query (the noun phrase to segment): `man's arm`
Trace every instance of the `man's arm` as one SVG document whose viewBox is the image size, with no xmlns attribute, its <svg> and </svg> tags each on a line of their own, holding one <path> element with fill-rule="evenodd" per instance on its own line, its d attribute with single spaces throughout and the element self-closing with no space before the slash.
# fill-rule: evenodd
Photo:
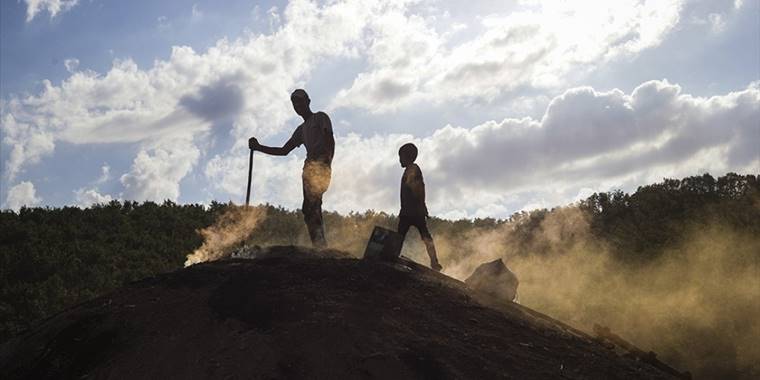
<svg viewBox="0 0 760 380">
<path fill-rule="evenodd" d="M 330 154 L 330 160 L 332 160 L 334 153 L 335 143 L 331 121 L 328 115 L 322 112 L 320 114 L 324 115 L 324 123 L 323 128 L 325 128 L 326 140 L 326 146 L 327 150 Z"/>
<path fill-rule="evenodd" d="M 262 145 L 258 141 L 254 136 L 249 139 L 249 148 L 255 150 L 271 155 L 280 156 L 284 156 L 288 154 L 298 146 L 299 142 L 292 136 L 282 147 L 273 147 Z"/>
</svg>

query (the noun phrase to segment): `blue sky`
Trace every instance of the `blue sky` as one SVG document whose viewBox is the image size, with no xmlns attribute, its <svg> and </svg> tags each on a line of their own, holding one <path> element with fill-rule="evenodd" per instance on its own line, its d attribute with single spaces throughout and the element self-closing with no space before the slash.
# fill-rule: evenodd
<svg viewBox="0 0 760 380">
<path fill-rule="evenodd" d="M 419 163 L 426 177 L 430 213 L 449 218 L 484 216 L 504 217 L 518 210 L 566 204 L 596 191 L 627 190 L 668 177 L 727 172 L 760 173 L 760 10 L 756 1 L 612 1 L 565 4 L 548 1 L 448 1 L 380 0 L 316 2 L 190 1 L 11 0 L 0 3 L 1 176 L 0 207 L 17 209 L 22 205 L 85 205 L 116 199 L 192 202 L 243 201 L 247 168 L 246 137 L 253 135 L 272 145 L 283 143 L 299 123 L 289 104 L 288 93 L 301 86 L 311 94 L 313 109 L 325 110 L 332 119 L 337 140 L 332 184 L 325 198 L 325 209 L 343 211 L 373 209 L 394 212 L 398 209 L 398 146 L 411 140 L 420 147 Z M 302 147 L 288 157 L 255 157 L 253 202 L 268 202 L 296 209 L 300 204 L 300 166 L 304 156 Z"/>
</svg>

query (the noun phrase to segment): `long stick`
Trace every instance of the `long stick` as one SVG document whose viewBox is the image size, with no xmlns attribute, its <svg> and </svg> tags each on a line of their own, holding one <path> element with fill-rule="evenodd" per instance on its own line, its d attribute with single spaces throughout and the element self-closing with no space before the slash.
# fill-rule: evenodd
<svg viewBox="0 0 760 380">
<path fill-rule="evenodd" d="M 252 170 L 253 158 L 254 150 L 250 148 L 249 163 L 248 180 L 247 184 L 246 199 L 246 207 L 250 206 L 249 205 L 251 189 L 252 174 Z"/>
<path fill-rule="evenodd" d="M 254 150 L 250 148 L 249 163 L 248 180 L 246 194 L 246 199 L 245 206 L 247 212 L 249 209 L 250 196 L 251 190 L 252 172 L 253 156 Z M 240 247 L 231 253 L 234 258 L 236 254 L 240 254 L 245 251 L 247 247 L 246 242 L 247 238 L 243 238 L 240 242 Z"/>
</svg>

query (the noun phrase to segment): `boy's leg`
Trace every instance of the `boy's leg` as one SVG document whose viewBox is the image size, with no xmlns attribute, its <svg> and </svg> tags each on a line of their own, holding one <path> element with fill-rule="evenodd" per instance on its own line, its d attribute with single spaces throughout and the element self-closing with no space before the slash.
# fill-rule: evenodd
<svg viewBox="0 0 760 380">
<path fill-rule="evenodd" d="M 428 239 L 423 239 L 426 246 L 427 251 L 431 261 L 431 268 L 437 271 L 441 271 L 443 269 L 442 265 L 438 261 L 436 251 L 432 238 Z"/>
<path fill-rule="evenodd" d="M 425 218 L 423 215 L 415 224 L 418 229 L 424 243 L 426 247 L 427 252 L 430 258 L 430 264 L 431 268 L 437 271 L 442 270 L 442 267 L 438 261 L 437 255 L 434 243 L 431 235 L 428 229 Z"/>
<path fill-rule="evenodd" d="M 397 231 L 401 236 L 401 240 L 399 248 L 399 255 L 403 248 L 406 234 L 407 234 L 409 229 L 411 225 L 411 222 L 408 216 L 399 215 L 399 221 Z"/>
<path fill-rule="evenodd" d="M 402 235 L 402 239 L 405 238 L 406 234 L 407 234 L 410 227 L 410 221 L 408 217 L 404 216 L 399 216 L 399 221 L 397 229 L 397 232 Z"/>
</svg>

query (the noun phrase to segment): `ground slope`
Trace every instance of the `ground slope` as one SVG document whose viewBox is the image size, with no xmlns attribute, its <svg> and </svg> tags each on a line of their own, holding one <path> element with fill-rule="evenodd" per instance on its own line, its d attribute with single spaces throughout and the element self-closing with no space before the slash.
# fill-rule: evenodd
<svg viewBox="0 0 760 380">
<path fill-rule="evenodd" d="M 232 259 L 203 264 L 136 282 L 113 293 L 75 307 L 53 317 L 0 347 L 0 379 L 88 378 L 153 378 L 176 379 L 213 378 L 227 379 L 314 378 L 547 379 L 664 379 L 670 376 L 641 361 L 623 357 L 586 336 L 520 306 L 486 300 L 466 288 L 462 283 L 415 264 L 366 262 L 344 257 L 334 251 L 320 254 L 293 247 L 282 247 L 255 259 Z"/>
</svg>

